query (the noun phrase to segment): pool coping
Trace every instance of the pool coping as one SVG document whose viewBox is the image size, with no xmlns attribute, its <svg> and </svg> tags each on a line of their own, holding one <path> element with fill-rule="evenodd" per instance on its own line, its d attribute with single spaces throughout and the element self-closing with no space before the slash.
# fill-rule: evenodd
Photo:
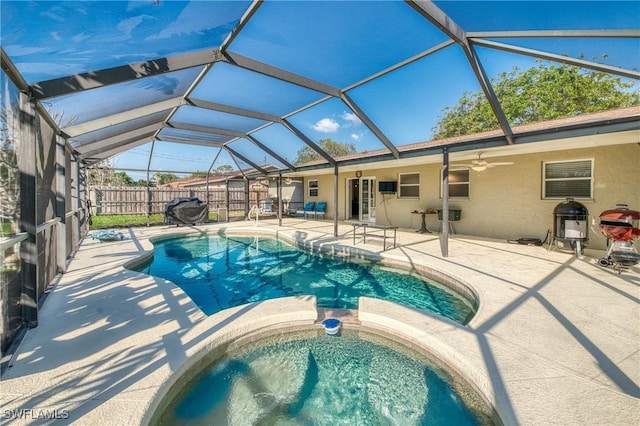
<svg viewBox="0 0 640 426">
<path fill-rule="evenodd" d="M 363 325 L 407 336 L 443 355 L 488 395 L 505 424 L 634 424 L 640 416 L 640 403 L 638 398 L 640 338 L 636 325 L 640 315 L 640 291 L 636 283 L 638 267 L 620 276 L 593 265 L 593 259 L 583 259 L 538 247 L 511 246 L 502 242 L 458 236 L 451 238 L 449 258 L 440 256 L 438 237 L 421 235 L 405 230 L 396 249 L 385 251 L 375 244 L 351 246 L 347 224 L 338 238 L 332 235 L 333 223 L 295 220 L 280 228 L 272 221 L 255 228 L 244 223 L 207 226 L 205 232 L 257 232 L 303 242 L 312 251 L 333 246 L 337 253 L 349 250 L 394 262 L 406 259 L 414 268 L 423 265 L 438 271 L 447 270 L 456 280 L 470 286 L 480 299 L 477 314 L 465 328 L 397 305 L 364 300 L 357 317 Z M 205 317 L 177 287 L 158 285 L 163 281 L 124 269 L 124 263 L 148 254 L 153 236 L 193 233 L 192 229 L 157 228 L 128 229 L 124 243 L 98 243 L 86 238 L 56 288 L 52 290 L 40 313 L 40 326 L 28 331 L 0 385 L 1 403 L 7 409 L 47 409 L 68 410 L 69 418 L 58 423 L 99 424 L 141 424 L 163 382 L 199 349 L 206 347 L 207 333 L 217 320 Z M 308 322 L 318 312 L 309 305 L 293 316 Z M 291 323 L 291 318 L 278 311 L 270 324 Z M 239 320 L 223 325 L 227 334 L 243 327 Z M 267 320 L 253 321 L 247 312 L 247 321 L 261 327 Z M 22 424 L 27 422 L 5 416 L 4 421 Z M 272 304 L 263 302 L 254 315 Z"/>
</svg>

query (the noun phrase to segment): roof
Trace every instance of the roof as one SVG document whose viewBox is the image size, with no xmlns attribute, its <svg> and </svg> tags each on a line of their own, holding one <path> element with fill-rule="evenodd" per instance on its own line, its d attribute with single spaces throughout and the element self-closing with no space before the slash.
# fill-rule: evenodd
<svg viewBox="0 0 640 426">
<path fill-rule="evenodd" d="M 596 132 L 638 128 L 638 108 L 517 126 L 504 115 L 503 100 L 491 81 L 502 73 L 539 66 L 541 61 L 574 65 L 583 69 L 608 73 L 634 83 L 640 78 L 640 2 L 594 1 L 561 2 L 387 1 L 301 2 L 253 1 L 28 2 L 6 0 L 1 3 L 2 66 L 22 90 L 31 94 L 44 114 L 48 113 L 81 161 L 91 165 L 109 158 L 117 167 L 157 171 L 208 171 L 223 163 L 237 170 L 251 169 L 261 173 L 278 173 L 338 166 L 375 158 L 392 159 L 431 154 L 445 145 L 455 145 L 460 149 L 518 144 L 518 137 L 526 136 L 528 142 L 545 139 L 559 127 L 586 126 Z M 446 109 L 468 92 L 479 92 L 487 99 L 499 126 L 492 132 L 443 140 L 431 140 L 432 129 Z M 319 141 L 326 138 L 354 146 L 356 154 L 333 157 L 323 150 Z M 320 155 L 320 161 L 300 163 L 297 155 L 306 148 Z"/>
</svg>

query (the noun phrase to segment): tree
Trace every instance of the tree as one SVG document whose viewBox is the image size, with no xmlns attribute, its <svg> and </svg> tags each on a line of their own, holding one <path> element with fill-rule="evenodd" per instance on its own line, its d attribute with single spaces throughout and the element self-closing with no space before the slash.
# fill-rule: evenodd
<svg viewBox="0 0 640 426">
<path fill-rule="evenodd" d="M 177 181 L 178 177 L 174 174 L 170 173 L 157 173 L 156 176 L 157 181 L 157 185 L 162 185 Z"/>
<path fill-rule="evenodd" d="M 356 153 L 356 149 L 354 145 L 349 143 L 343 143 L 335 141 L 331 139 L 321 139 L 318 143 L 319 147 L 328 154 L 333 157 L 338 157 Z M 305 146 L 298 151 L 296 159 L 294 162 L 295 165 L 303 164 L 311 161 L 322 160 L 321 156 L 309 146 Z"/>
<path fill-rule="evenodd" d="M 87 175 L 87 185 L 92 186 L 98 186 L 113 185 L 115 172 L 109 160 L 105 160 L 94 166 L 88 167 L 86 171 Z"/>
<path fill-rule="evenodd" d="M 217 168 L 213 170 L 213 174 L 224 174 L 233 170 L 233 168 L 232 166 L 227 164 L 224 164 L 217 167 Z"/>
<path fill-rule="evenodd" d="M 214 169 L 212 169 L 210 173 L 204 171 L 200 171 L 192 172 L 188 177 L 188 179 L 193 178 L 198 178 L 205 179 L 209 175 L 220 175 L 224 174 L 233 170 L 233 167 L 227 164 L 223 164 Z"/>
<path fill-rule="evenodd" d="M 116 172 L 113 176 L 113 180 L 112 185 L 119 186 L 133 186 L 134 182 L 132 178 L 125 172 Z"/>
<path fill-rule="evenodd" d="M 5 99 L 6 104 L 0 99 L 0 238 L 17 233 L 19 231 L 20 205 L 20 171 L 18 165 L 18 159 L 16 151 L 17 146 L 15 138 L 20 133 L 20 124 L 17 104 L 9 105 L 11 99 Z M 2 95 L 8 94 L 3 91 Z"/>
<path fill-rule="evenodd" d="M 113 167 L 110 160 L 105 160 L 96 165 L 88 168 L 87 169 L 87 186 L 146 186 L 146 179 L 143 185 L 140 181 L 136 182 L 124 171 L 117 172 Z"/>
<path fill-rule="evenodd" d="M 206 178 L 207 174 L 207 172 L 197 171 L 196 172 L 192 172 L 187 178 L 188 179 L 192 179 L 197 178 L 202 179 Z"/>
<path fill-rule="evenodd" d="M 140 187 L 147 187 L 147 186 L 151 187 L 155 187 L 156 185 L 155 180 L 152 178 L 150 178 L 148 182 L 147 179 L 140 179 L 134 182 L 133 185 L 133 186 Z"/>
<path fill-rule="evenodd" d="M 587 70 L 568 64 L 554 65 L 543 65 L 523 71 L 516 67 L 510 72 L 503 73 L 491 81 L 495 93 L 508 120 L 511 125 L 519 125 L 632 106 L 640 103 L 640 90 L 633 91 L 634 82 L 625 82 L 619 77 L 606 73 Z M 432 130 L 432 140 L 470 134 L 498 129 L 499 125 L 483 92 L 465 92 L 455 106 L 444 108 L 443 117 Z"/>
</svg>

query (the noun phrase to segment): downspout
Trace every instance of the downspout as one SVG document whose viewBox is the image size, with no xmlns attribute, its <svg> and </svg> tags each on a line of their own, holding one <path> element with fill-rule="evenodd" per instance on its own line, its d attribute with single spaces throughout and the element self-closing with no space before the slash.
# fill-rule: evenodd
<svg viewBox="0 0 640 426">
<path fill-rule="evenodd" d="M 441 252 L 443 257 L 448 257 L 449 220 L 449 188 L 448 184 L 449 172 L 449 156 L 448 149 L 445 145 L 443 148 L 443 186 L 442 195 L 443 199 L 442 210 L 441 233 L 440 236 Z"/>
</svg>

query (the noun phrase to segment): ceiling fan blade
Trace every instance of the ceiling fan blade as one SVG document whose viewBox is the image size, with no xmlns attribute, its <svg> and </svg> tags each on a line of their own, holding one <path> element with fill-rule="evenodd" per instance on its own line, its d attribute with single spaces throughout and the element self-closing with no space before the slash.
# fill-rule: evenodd
<svg viewBox="0 0 640 426">
<path fill-rule="evenodd" d="M 515 163 L 511 162 L 493 162 L 491 163 L 487 163 L 488 168 L 489 167 L 500 166 L 507 165 L 511 165 Z"/>
<path fill-rule="evenodd" d="M 483 158 L 478 157 L 478 159 L 471 160 L 471 163 L 452 164 L 451 167 L 465 168 L 469 168 L 475 171 L 480 171 L 497 166 L 510 165 L 515 164 L 512 162 L 489 162 Z"/>
</svg>

